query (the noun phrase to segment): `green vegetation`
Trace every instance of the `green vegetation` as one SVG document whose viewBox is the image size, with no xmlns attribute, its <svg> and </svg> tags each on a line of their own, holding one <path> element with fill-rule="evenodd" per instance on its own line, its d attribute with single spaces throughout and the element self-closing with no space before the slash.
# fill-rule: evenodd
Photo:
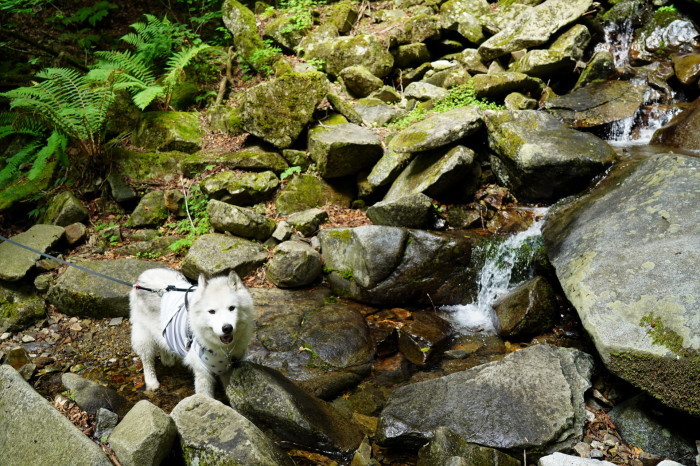
<svg viewBox="0 0 700 466">
<path fill-rule="evenodd" d="M 185 205 L 187 212 L 187 218 L 165 225 L 177 234 L 185 236 L 169 246 L 170 250 L 178 254 L 189 249 L 197 237 L 210 232 L 211 228 L 207 211 L 206 211 L 209 200 L 199 187 L 195 185 L 185 197 Z"/>
<path fill-rule="evenodd" d="M 457 86 L 449 90 L 448 95 L 434 102 L 430 102 L 431 106 L 419 105 L 406 115 L 390 124 L 389 127 L 398 130 L 403 129 L 416 122 L 424 119 L 429 115 L 435 113 L 442 113 L 457 108 L 471 106 L 475 105 L 484 109 L 501 109 L 504 107 L 484 99 L 478 99 L 472 82 L 471 80 L 465 84 Z"/>
<path fill-rule="evenodd" d="M 271 40 L 263 40 L 263 47 L 257 49 L 252 53 L 247 62 L 241 59 L 241 68 L 245 76 L 251 76 L 255 72 L 252 70 L 256 70 L 261 74 L 265 76 L 270 76 L 273 72 L 272 64 L 281 56 L 282 50 L 274 45 Z"/>
<path fill-rule="evenodd" d="M 295 174 L 301 173 L 301 167 L 299 166 L 291 166 L 284 170 L 280 175 L 280 180 L 284 180 L 286 178 Z"/>
<path fill-rule="evenodd" d="M 280 3 L 281 8 L 291 14 L 290 23 L 284 28 L 280 32 L 284 34 L 295 31 L 305 31 L 311 28 L 314 19 L 313 16 L 314 8 L 324 3 L 323 1 L 313 0 L 282 0 Z"/>
<path fill-rule="evenodd" d="M 658 316 L 651 313 L 649 313 L 642 318 L 639 325 L 645 327 L 654 344 L 662 345 L 677 354 L 681 355 L 685 355 L 685 351 L 683 347 L 683 338 L 675 332 L 665 326 Z"/>
<path fill-rule="evenodd" d="M 660 13 L 677 13 L 678 11 L 676 7 L 672 4 L 671 5 L 667 5 L 659 7 L 657 11 Z"/>
</svg>

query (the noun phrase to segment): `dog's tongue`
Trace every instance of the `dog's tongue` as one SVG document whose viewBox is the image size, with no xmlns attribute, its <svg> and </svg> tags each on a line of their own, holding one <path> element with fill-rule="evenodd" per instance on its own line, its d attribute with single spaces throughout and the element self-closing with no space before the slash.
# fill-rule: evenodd
<svg viewBox="0 0 700 466">
<path fill-rule="evenodd" d="M 233 338 L 233 336 L 231 335 L 225 335 L 220 337 L 220 341 L 225 344 L 228 344 L 232 342 Z"/>
</svg>

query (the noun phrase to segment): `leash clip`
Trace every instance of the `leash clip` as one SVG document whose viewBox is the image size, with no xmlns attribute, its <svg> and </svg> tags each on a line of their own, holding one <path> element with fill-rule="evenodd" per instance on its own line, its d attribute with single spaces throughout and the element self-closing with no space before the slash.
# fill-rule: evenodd
<svg viewBox="0 0 700 466">
<path fill-rule="evenodd" d="M 168 290 L 164 289 L 160 289 L 156 291 L 156 293 L 157 295 L 162 298 L 166 292 Z"/>
</svg>

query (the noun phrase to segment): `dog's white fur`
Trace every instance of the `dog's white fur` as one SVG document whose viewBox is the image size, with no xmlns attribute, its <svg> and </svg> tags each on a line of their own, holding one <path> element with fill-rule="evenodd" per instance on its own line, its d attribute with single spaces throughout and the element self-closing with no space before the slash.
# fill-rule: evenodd
<svg viewBox="0 0 700 466">
<path fill-rule="evenodd" d="M 241 360 L 252 337 L 254 310 L 252 297 L 236 273 L 232 271 L 228 276 L 216 277 L 208 280 L 200 274 L 197 288 L 188 295 L 188 318 L 193 335 L 200 343 L 208 348 L 223 349 L 232 359 Z M 171 366 L 180 356 L 170 350 L 164 338 L 160 315 L 160 304 L 161 298 L 158 294 L 135 288 L 130 292 L 130 316 L 132 328 L 131 336 L 133 349 L 141 359 L 143 364 L 146 390 L 156 390 L 159 386 L 155 369 L 155 359 L 159 354 L 164 365 Z M 195 392 L 214 398 L 215 377 L 200 361 L 199 355 L 191 349 L 181 361 L 194 372 Z M 142 272 L 137 281 L 137 285 L 156 290 L 163 289 L 170 285 L 187 280 L 183 275 L 172 269 L 158 268 Z M 220 338 L 225 336 L 224 326 L 232 325 L 233 342 L 226 344 Z M 221 375 L 222 382 L 227 385 L 230 372 Z"/>
</svg>

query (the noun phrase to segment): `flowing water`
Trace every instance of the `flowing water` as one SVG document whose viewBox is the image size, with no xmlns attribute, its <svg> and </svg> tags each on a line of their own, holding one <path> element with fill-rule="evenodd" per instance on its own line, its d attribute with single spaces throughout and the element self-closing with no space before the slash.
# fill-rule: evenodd
<svg viewBox="0 0 700 466">
<path fill-rule="evenodd" d="M 546 209 L 538 207 L 536 214 L 537 220 L 526 230 L 510 236 L 501 242 L 490 245 L 484 252 L 486 260 L 479 276 L 476 299 L 470 304 L 445 306 L 441 308 L 458 332 L 463 333 L 480 332 L 495 333 L 497 325 L 492 306 L 499 298 L 531 276 L 530 272 L 532 261 L 536 253 L 541 247 L 541 230 Z"/>
</svg>

